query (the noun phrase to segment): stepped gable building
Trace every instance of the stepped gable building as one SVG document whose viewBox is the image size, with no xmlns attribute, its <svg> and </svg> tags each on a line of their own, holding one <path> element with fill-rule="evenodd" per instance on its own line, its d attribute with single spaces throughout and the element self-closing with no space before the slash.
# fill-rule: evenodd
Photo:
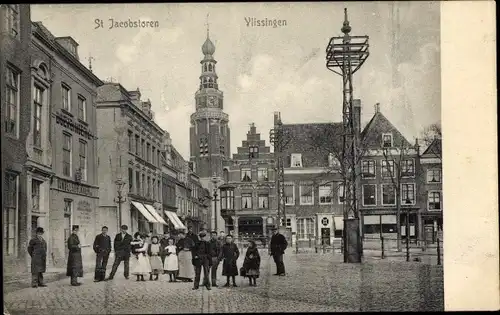
<svg viewBox="0 0 500 315">
<path fill-rule="evenodd" d="M 1 122 L 1 159 L 2 221 L 3 240 L 2 241 L 4 268 L 4 273 L 20 271 L 25 271 L 29 263 L 29 256 L 26 252 L 26 247 L 31 235 L 31 219 L 27 204 L 29 199 L 28 188 L 31 184 L 31 180 L 28 180 L 28 171 L 25 166 L 27 161 L 27 143 L 33 141 L 30 137 L 30 132 L 32 127 L 33 105 L 31 93 L 33 75 L 30 60 L 31 31 L 30 8 L 29 4 L 2 4 L 0 13 L 3 22 L 0 29 L 0 46 L 2 50 L 0 54 L 0 67 L 2 75 L 0 76 Z M 50 166 L 45 166 L 40 176 L 44 180 L 51 176 L 52 172 Z M 42 207 L 42 212 L 48 212 L 48 207 Z M 49 130 L 46 124 L 43 130 Z"/>
<path fill-rule="evenodd" d="M 136 231 L 162 233 L 165 225 L 169 224 L 164 220 L 162 196 L 162 183 L 163 179 L 161 151 L 163 150 L 165 133 L 154 121 L 154 114 L 151 108 L 151 102 L 141 100 L 140 90 L 128 91 L 120 84 L 107 82 L 98 89 L 97 110 L 97 119 L 99 136 L 98 143 L 98 162 L 100 190 L 99 201 L 99 222 L 109 227 L 111 235 L 118 231 L 120 223 L 128 225 L 131 233 Z"/>
<path fill-rule="evenodd" d="M 190 160 L 193 164 L 193 168 L 198 175 L 201 185 L 211 192 L 219 186 L 221 182 L 222 170 L 223 161 L 230 159 L 230 141 L 229 116 L 223 111 L 224 107 L 224 97 L 223 93 L 219 88 L 218 77 L 216 71 L 216 66 L 217 62 L 213 56 L 215 52 L 215 46 L 211 40 L 207 30 L 207 37 L 202 47 L 202 52 L 204 56 L 201 62 L 201 74 L 199 78 L 200 82 L 199 87 L 195 94 L 195 106 L 196 110 L 191 116 L 190 139 Z M 211 229 L 224 226 L 224 221 L 219 212 L 211 211 L 211 221 L 209 227 Z M 212 208 L 216 205 L 213 203 Z"/>
<path fill-rule="evenodd" d="M 235 235 L 249 236 L 254 235 L 270 235 L 269 229 L 274 223 L 273 219 L 277 216 L 277 202 L 275 184 L 275 172 L 274 155 L 261 137 L 253 122 L 247 134 L 247 138 L 237 150 L 232 159 L 224 162 L 223 171 L 223 180 L 224 184 L 220 186 L 220 212 L 226 223 L 225 229 Z"/>
</svg>

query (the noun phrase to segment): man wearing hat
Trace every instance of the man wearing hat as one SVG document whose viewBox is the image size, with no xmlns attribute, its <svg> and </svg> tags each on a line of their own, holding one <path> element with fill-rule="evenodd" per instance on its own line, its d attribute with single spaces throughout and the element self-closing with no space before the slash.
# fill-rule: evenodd
<svg viewBox="0 0 500 315">
<path fill-rule="evenodd" d="M 31 258 L 32 287 L 43 287 L 47 286 L 43 283 L 43 273 L 46 272 L 47 242 L 43 239 L 44 229 L 41 227 L 36 227 L 36 234 L 30 241 L 27 250 Z"/>
<path fill-rule="evenodd" d="M 81 246 L 80 241 L 78 235 L 79 229 L 79 225 L 73 225 L 72 229 L 72 233 L 69 237 L 67 241 L 67 245 L 69 252 L 68 260 L 67 265 L 67 271 L 66 275 L 70 277 L 72 286 L 78 286 L 82 284 L 77 282 L 78 277 L 83 277 L 83 266 L 82 261 Z"/>
<path fill-rule="evenodd" d="M 124 275 L 127 280 L 129 276 L 129 264 L 131 252 L 131 243 L 133 239 L 131 235 L 127 233 L 128 227 L 127 225 L 121 225 L 121 231 L 115 237 L 114 242 L 114 246 L 115 256 L 114 261 L 111 272 L 107 280 L 112 280 L 119 266 L 122 261 L 124 262 Z"/>
<path fill-rule="evenodd" d="M 211 238 L 209 243 L 210 245 L 210 249 L 211 269 L 210 271 L 211 275 L 212 285 L 213 287 L 217 287 L 216 281 L 217 279 L 217 270 L 219 265 L 219 261 L 218 258 L 221 251 L 222 245 L 217 236 L 217 230 L 216 232 L 215 230 L 211 232 Z"/>
<path fill-rule="evenodd" d="M 280 233 L 280 231 L 275 227 L 272 228 L 273 236 L 271 237 L 270 248 L 270 255 L 272 255 L 275 263 L 277 271 L 275 275 L 281 276 L 285 276 L 285 268 L 283 260 L 283 256 L 288 244 L 284 235 Z"/>
<path fill-rule="evenodd" d="M 199 234 L 199 241 L 196 243 L 192 253 L 192 263 L 194 267 L 195 271 L 195 277 L 193 290 L 198 290 L 200 282 L 201 270 L 203 268 L 204 277 L 203 280 L 203 284 L 208 289 L 206 290 L 211 290 L 209 272 L 210 274 L 210 266 L 212 265 L 210 253 L 210 243 L 206 239 L 207 235 L 205 231 L 201 231 Z"/>
</svg>

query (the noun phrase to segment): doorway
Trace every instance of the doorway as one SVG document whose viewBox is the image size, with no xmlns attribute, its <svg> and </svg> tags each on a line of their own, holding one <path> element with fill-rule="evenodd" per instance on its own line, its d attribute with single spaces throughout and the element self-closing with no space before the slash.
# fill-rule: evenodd
<svg viewBox="0 0 500 315">
<path fill-rule="evenodd" d="M 38 220 L 39 216 L 34 216 L 34 214 L 31 218 L 31 236 L 33 239 L 36 235 L 36 230 L 38 226 Z"/>
</svg>

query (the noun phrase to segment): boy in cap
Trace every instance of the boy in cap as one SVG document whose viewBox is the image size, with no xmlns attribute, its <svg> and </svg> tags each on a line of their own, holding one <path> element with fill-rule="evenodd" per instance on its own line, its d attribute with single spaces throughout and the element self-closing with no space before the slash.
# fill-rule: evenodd
<svg viewBox="0 0 500 315">
<path fill-rule="evenodd" d="M 193 258 L 192 262 L 195 270 L 195 277 L 193 290 L 197 290 L 199 287 L 201 272 L 202 267 L 203 269 L 204 276 L 203 280 L 203 284 L 208 289 L 206 290 L 211 290 L 209 272 L 210 274 L 210 267 L 212 264 L 210 254 L 210 243 L 206 239 L 206 232 L 203 231 L 199 233 L 199 241 L 195 245 L 193 252 Z"/>
</svg>

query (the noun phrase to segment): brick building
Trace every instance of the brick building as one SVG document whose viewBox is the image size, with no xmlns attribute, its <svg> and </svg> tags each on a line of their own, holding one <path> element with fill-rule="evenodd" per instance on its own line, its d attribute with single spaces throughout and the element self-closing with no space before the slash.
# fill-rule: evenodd
<svg viewBox="0 0 500 315">
<path fill-rule="evenodd" d="M 164 226 L 164 231 L 171 232 L 183 227 L 178 222 L 177 210 L 178 210 L 176 194 L 176 187 L 178 168 L 173 164 L 171 140 L 167 135 L 164 142 L 164 149 L 161 153 L 162 161 L 162 199 L 164 214 L 167 218 L 168 226 Z"/>
<path fill-rule="evenodd" d="M 31 222 L 27 209 L 27 203 L 29 198 L 28 189 L 27 170 L 25 166 L 27 159 L 26 145 L 30 132 L 32 116 L 32 100 L 31 96 L 32 76 L 30 58 L 31 31 L 30 6 L 26 4 L 2 4 L 0 15 L 2 19 L 0 38 L 0 68 L 2 74 L 0 78 L 1 119 L 1 156 L 2 224 L 3 238 L 2 244 L 3 252 L 4 272 L 13 272 L 18 269 L 21 271 L 26 268 L 29 257 L 26 252 L 26 246 L 31 234 Z M 48 207 L 43 210 L 48 211 Z"/>
<path fill-rule="evenodd" d="M 99 222 L 110 227 L 110 233 L 118 232 L 119 223 L 129 225 L 129 231 L 133 233 L 137 231 L 146 232 L 152 231 L 162 233 L 164 229 L 162 225 L 167 225 L 162 215 L 162 165 L 161 152 L 163 145 L 165 132 L 155 123 L 150 101 L 142 101 L 140 90 L 128 91 L 118 83 L 106 83 L 98 89 L 97 107 L 98 143 L 99 195 Z M 121 203 L 121 213 L 117 216 L 119 207 L 118 190 L 124 198 Z"/>
</svg>

